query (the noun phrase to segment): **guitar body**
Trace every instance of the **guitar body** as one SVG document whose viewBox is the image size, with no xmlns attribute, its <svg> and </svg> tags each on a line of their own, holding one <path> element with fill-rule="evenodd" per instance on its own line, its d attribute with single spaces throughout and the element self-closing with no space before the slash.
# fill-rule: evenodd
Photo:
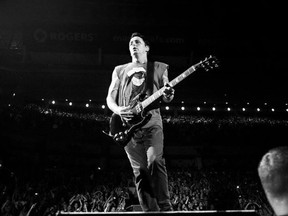
<svg viewBox="0 0 288 216">
<path fill-rule="evenodd" d="M 145 115 L 142 111 L 140 114 L 134 117 L 131 121 L 127 122 L 123 122 L 120 116 L 116 114 L 113 113 L 110 119 L 110 135 L 116 143 L 122 146 L 123 147 L 125 147 L 131 139 L 135 131 L 146 124 L 151 118 L 152 114 L 149 113 Z"/>
</svg>

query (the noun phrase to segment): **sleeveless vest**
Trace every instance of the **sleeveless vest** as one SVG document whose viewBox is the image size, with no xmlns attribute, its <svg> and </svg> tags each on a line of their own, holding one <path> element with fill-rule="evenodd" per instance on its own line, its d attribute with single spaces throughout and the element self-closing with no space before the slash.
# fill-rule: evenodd
<svg viewBox="0 0 288 216">
<path fill-rule="evenodd" d="M 161 88 L 164 84 L 162 79 L 164 72 L 168 69 L 168 65 L 164 63 L 160 62 L 148 62 L 146 70 L 147 71 L 146 76 L 145 93 L 149 96 Z M 128 106 L 132 87 L 128 84 L 130 77 L 126 74 L 129 70 L 129 66 L 131 63 L 126 64 L 117 66 L 115 69 L 117 73 L 118 77 L 120 81 L 117 96 L 118 106 Z M 149 127 L 153 125 L 158 125 L 161 127 L 163 127 L 161 115 L 160 113 L 159 102 L 155 101 L 154 103 L 145 109 L 145 111 L 149 111 L 152 115 L 152 117 L 150 120 L 143 128 Z"/>
</svg>

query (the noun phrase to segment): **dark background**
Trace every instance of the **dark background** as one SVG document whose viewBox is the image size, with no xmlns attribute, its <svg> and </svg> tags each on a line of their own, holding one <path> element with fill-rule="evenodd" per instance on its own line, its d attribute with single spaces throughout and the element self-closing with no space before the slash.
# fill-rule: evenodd
<svg viewBox="0 0 288 216">
<path fill-rule="evenodd" d="M 139 31 L 145 34 L 151 42 L 151 57 L 167 62 L 170 66 L 170 77 L 173 78 L 192 65 L 210 55 L 215 55 L 220 63 L 220 67 L 207 73 L 197 73 L 176 87 L 177 93 L 176 101 L 196 101 L 211 100 L 217 102 L 227 100 L 241 102 L 252 101 L 286 103 L 287 97 L 286 70 L 287 50 L 288 46 L 285 20 L 286 16 L 283 5 L 264 1 L 259 2 L 193 1 L 154 1 L 78 0 L 51 0 L 29 0 L 25 1 L 17 0 L 1 0 L 0 5 L 0 29 L 1 77 L 0 94 L 8 100 L 15 91 L 20 100 L 37 100 L 41 98 L 58 99 L 68 98 L 75 101 L 92 99 L 101 103 L 105 102 L 106 93 L 114 66 L 129 61 L 128 44 L 129 37 L 133 31 Z"/>
</svg>

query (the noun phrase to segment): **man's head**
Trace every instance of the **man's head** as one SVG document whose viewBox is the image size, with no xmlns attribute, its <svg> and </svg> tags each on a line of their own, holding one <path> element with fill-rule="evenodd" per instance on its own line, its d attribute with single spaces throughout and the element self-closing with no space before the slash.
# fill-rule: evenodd
<svg viewBox="0 0 288 216">
<path fill-rule="evenodd" d="M 277 215 L 288 214 L 288 147 L 284 146 L 280 146 L 272 149 L 267 152 L 262 158 L 259 164 L 258 169 L 258 174 L 260 178 L 263 188 L 266 194 L 267 198 L 274 210 Z"/>
<path fill-rule="evenodd" d="M 130 38 L 129 45 L 129 50 L 131 55 L 147 55 L 150 49 L 150 46 L 148 41 L 145 37 L 145 36 L 138 32 L 133 32 L 135 33 L 132 33 Z"/>
</svg>

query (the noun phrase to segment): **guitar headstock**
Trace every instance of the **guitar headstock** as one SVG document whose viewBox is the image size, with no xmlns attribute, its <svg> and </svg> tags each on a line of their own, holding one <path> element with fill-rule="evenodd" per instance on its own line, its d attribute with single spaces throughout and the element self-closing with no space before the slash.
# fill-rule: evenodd
<svg viewBox="0 0 288 216">
<path fill-rule="evenodd" d="M 208 70 L 213 69 L 219 67 L 219 63 L 217 58 L 215 56 L 209 55 L 211 56 L 207 57 L 203 60 L 199 62 L 196 66 L 197 67 L 201 67 L 205 69 L 205 71 L 210 71 Z"/>
</svg>

